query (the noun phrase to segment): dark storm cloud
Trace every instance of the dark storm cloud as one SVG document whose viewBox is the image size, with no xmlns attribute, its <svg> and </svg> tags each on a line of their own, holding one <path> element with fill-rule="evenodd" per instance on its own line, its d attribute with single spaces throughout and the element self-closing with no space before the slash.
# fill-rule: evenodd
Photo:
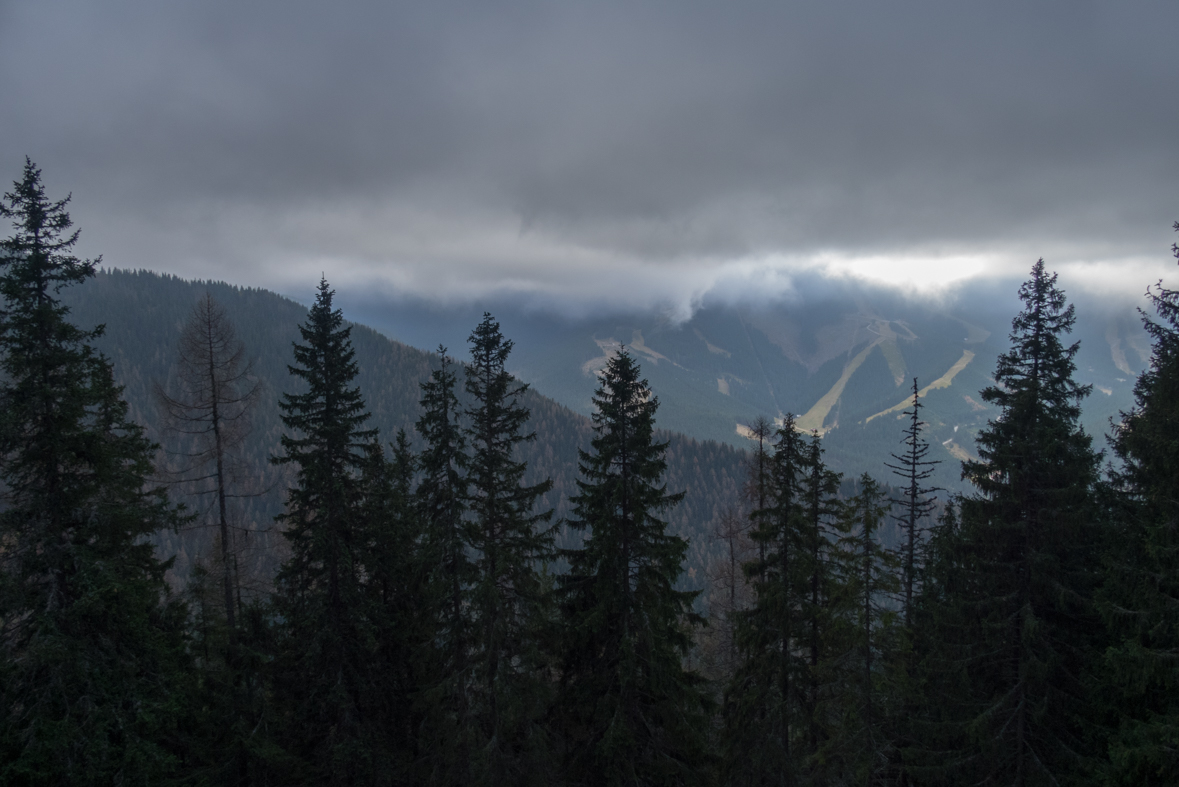
<svg viewBox="0 0 1179 787">
<path fill-rule="evenodd" d="M 818 254 L 937 259 L 976 252 L 995 264 L 1041 254 L 1096 264 L 1165 255 L 1171 220 L 1179 217 L 1179 103 L 1173 99 L 1179 76 L 1170 36 L 1179 18 L 1175 3 L 879 2 L 610 3 L 520 2 L 346 3 L 72 3 L 41 0 L 0 5 L 0 140 L 14 175 L 25 152 L 43 165 L 50 186 L 75 191 L 75 217 L 108 262 L 265 283 L 338 265 L 343 278 L 459 294 L 495 287 L 601 295 L 603 278 L 628 277 L 631 292 L 679 300 L 759 266 L 803 264 Z"/>
</svg>

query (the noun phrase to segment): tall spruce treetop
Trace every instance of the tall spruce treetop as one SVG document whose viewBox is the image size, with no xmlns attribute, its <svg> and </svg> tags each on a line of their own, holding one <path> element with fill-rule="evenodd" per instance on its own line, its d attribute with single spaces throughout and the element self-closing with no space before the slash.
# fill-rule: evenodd
<svg viewBox="0 0 1179 787">
<path fill-rule="evenodd" d="M 532 573 L 532 561 L 548 556 L 552 542 L 552 535 L 537 526 L 551 518 L 552 512 L 534 512 L 536 501 L 552 488 L 551 480 L 528 486 L 522 482 L 528 466 L 516 456 L 519 445 L 536 440 L 535 432 L 524 432 L 530 412 L 520 401 L 528 386 L 512 377 L 504 368 L 514 342 L 503 337 L 497 322 L 486 312 L 484 318 L 470 335 L 471 363 L 466 369 L 466 390 L 473 400 L 466 412 L 469 420 L 466 435 L 471 447 L 470 466 L 469 508 L 476 521 L 475 546 L 483 552 L 484 571 L 522 571 Z M 520 563 L 518 567 L 497 566 L 497 554 L 506 548 Z M 510 577 L 496 577 L 502 592 L 528 592 L 524 586 L 509 590 Z"/>
<path fill-rule="evenodd" d="M 786 784 L 798 783 L 804 753 L 798 750 L 798 743 L 810 742 L 800 734 L 809 730 L 811 720 L 804 705 L 808 693 L 802 687 L 809 685 L 807 658 L 800 646 L 809 633 L 802 606 L 810 594 L 812 544 L 809 537 L 807 486 L 811 451 L 792 414 L 787 414 L 775 433 L 776 440 L 770 466 L 771 486 L 766 508 L 753 514 L 755 525 L 750 537 L 759 545 L 759 556 L 744 566 L 756 594 L 752 606 L 740 614 L 737 634 L 743 662 L 726 692 L 725 762 L 731 781 L 757 783 L 778 773 Z M 819 473 L 819 496 L 824 481 Z"/>
<path fill-rule="evenodd" d="M 821 704 L 827 662 L 842 656 L 838 645 L 833 649 L 831 643 L 839 638 L 832 634 L 840 625 L 841 565 L 843 561 L 838 544 L 844 528 L 839 490 L 843 475 L 829 469 L 823 461 L 822 437 L 812 431 L 810 444 L 807 448 L 806 475 L 802 488 L 805 510 L 802 544 L 803 548 L 798 563 L 807 585 L 802 594 L 800 617 L 806 631 L 804 635 L 808 653 L 806 701 L 805 714 L 808 718 L 807 754 L 812 756 L 818 753 L 823 734 Z M 812 777 L 818 776 L 818 769 L 813 769 Z"/>
<path fill-rule="evenodd" d="M 980 459 L 963 463 L 963 474 L 980 492 L 962 501 L 961 522 L 952 555 L 960 564 L 956 593 L 945 595 L 952 610 L 940 620 L 954 622 L 943 638 L 949 653 L 970 676 L 968 695 L 955 701 L 963 734 L 958 743 L 972 754 L 961 759 L 979 780 L 1020 784 L 1052 783 L 1083 768 L 1092 745 L 1085 740 L 1083 672 L 1094 655 L 1096 623 L 1091 603 L 1099 557 L 1093 493 L 1099 458 L 1079 424 L 1080 401 L 1090 390 L 1073 380 L 1078 344 L 1064 345 L 1061 338 L 1072 329 L 1075 313 L 1040 259 L 1019 292 L 1025 308 L 1013 321 L 1012 348 L 998 359 L 994 385 L 981 392 L 984 400 L 998 405 L 1002 412 L 977 437 Z"/>
<path fill-rule="evenodd" d="M 428 589 L 426 614 L 433 645 L 431 662 L 421 699 L 434 713 L 427 718 L 421 760 L 425 778 L 435 784 L 469 784 L 472 780 L 470 752 L 474 738 L 470 723 L 469 670 L 474 634 L 469 592 L 476 575 L 469 547 L 470 535 L 465 517 L 469 462 L 466 451 L 466 438 L 460 423 L 461 409 L 455 393 L 457 382 L 454 363 L 443 346 L 438 347 L 440 366 L 421 387 L 421 415 L 415 426 L 425 445 L 418 463 L 420 478 L 415 494 L 417 518 L 423 531 L 422 556 Z"/>
<path fill-rule="evenodd" d="M 1124 717 L 1110 748 L 1109 784 L 1164 785 L 1179 769 L 1179 689 L 1174 658 L 1179 649 L 1179 291 L 1159 284 L 1147 292 L 1157 317 L 1142 316 L 1153 343 L 1152 360 L 1135 385 L 1135 408 L 1124 415 L 1113 436 L 1114 450 L 1123 464 L 1113 476 L 1118 491 L 1118 543 L 1110 552 L 1107 586 L 1104 590 L 1102 608 L 1119 643 L 1108 651 L 1103 675 Z M 1179 259 L 1179 245 L 1172 246 L 1173 253 Z"/>
<path fill-rule="evenodd" d="M 902 439 L 904 449 L 901 454 L 890 454 L 897 464 L 885 463 L 902 481 L 901 499 L 892 501 L 900 506 L 900 515 L 895 517 L 901 525 L 904 541 L 901 546 L 903 607 L 905 625 L 910 628 L 913 624 L 914 592 L 919 589 L 918 579 L 920 544 L 919 523 L 930 515 L 936 507 L 936 498 L 930 496 L 940 488 L 926 485 L 940 460 L 928 460 L 930 445 L 921 435 L 923 424 L 920 413 L 922 406 L 917 378 L 913 378 L 912 408 L 902 413 L 910 418 Z"/>
<path fill-rule="evenodd" d="M 568 774 L 572 783 L 615 785 L 692 784 L 704 780 L 705 704 L 698 675 L 684 669 L 683 661 L 691 646 L 690 626 L 702 622 L 691 608 L 697 593 L 675 590 L 689 543 L 667 532 L 667 522 L 659 516 L 680 501 L 684 493 L 669 494 L 664 483 L 666 443 L 654 442 L 654 414 L 658 405 L 632 356 L 624 350 L 609 359 L 594 399 L 592 453 L 580 451 L 580 493 L 572 498 L 574 517 L 568 525 L 585 534 L 582 548 L 565 551 L 570 573 L 558 579 L 565 633 L 563 667 L 558 708 L 565 730 Z"/>
<path fill-rule="evenodd" d="M 361 468 L 367 445 L 378 432 L 374 429 L 365 430 L 360 427 L 370 418 L 358 387 L 351 386 L 359 370 L 350 338 L 351 327 L 344 327 L 342 311 L 331 307 L 334 293 L 322 277 L 316 300 L 309 313 L 307 323 L 298 327 L 304 344 L 294 344 L 295 365 L 287 367 L 290 374 L 304 381 L 308 389 L 302 393 L 284 393 L 279 404 L 284 425 L 297 434 L 282 436 L 283 455 L 274 460 L 280 464 L 296 463 L 299 467 L 299 485 L 292 491 L 291 504 L 305 511 L 317 510 L 329 516 L 334 506 L 342 504 L 342 489 L 332 483 L 322 487 L 318 482 L 335 477 L 343 477 Z"/>
<path fill-rule="evenodd" d="M 466 438 L 459 421 L 461 413 L 455 391 L 457 383 L 453 360 L 439 346 L 440 366 L 421 387 L 422 414 L 416 424 L 416 430 L 426 443 L 418 463 L 421 476 L 415 495 L 418 516 L 424 529 L 424 545 L 436 606 L 431 612 L 440 628 L 436 635 L 455 648 L 453 668 L 461 673 L 463 659 L 459 657 L 468 647 L 465 621 L 468 616 L 464 593 L 473 579 L 474 567 L 467 552 L 469 537 L 464 519 L 469 481 L 467 477 L 469 461 L 466 452 Z"/>
<path fill-rule="evenodd" d="M 514 379 L 504 368 L 513 343 L 503 337 L 498 324 L 487 314 L 470 336 L 471 362 L 466 370 L 466 390 L 470 397 L 467 432 L 470 448 L 468 507 L 471 517 L 470 537 L 477 556 L 472 600 L 477 620 L 475 689 L 479 696 L 479 722 L 488 743 L 484 748 L 486 760 L 479 770 L 493 783 L 518 782 L 527 775 L 537 780 L 548 756 L 537 750 L 545 686 L 537 674 L 542 662 L 540 633 L 545 592 L 538 564 L 551 556 L 553 540 L 551 528 L 541 526 L 551 518 L 553 511 L 536 512 L 537 501 L 553 487 L 550 480 L 531 485 L 523 483 L 528 464 L 517 457 L 520 445 L 535 440 L 535 433 L 525 431 L 530 412 L 520 401 L 528 386 Z"/>
<path fill-rule="evenodd" d="M 305 381 L 307 389 L 304 393 L 284 393 L 279 403 L 284 425 L 294 433 L 281 436 L 284 453 L 272 460 L 277 464 L 294 464 L 297 468 L 296 482 L 289 491 L 287 512 L 278 517 L 288 526 L 284 533 L 292 545 L 292 555 L 283 570 L 283 576 L 296 581 L 300 593 L 324 583 L 333 607 L 344 603 L 340 595 L 341 559 L 354 564 L 359 556 L 342 553 L 360 543 L 344 537 L 355 521 L 354 509 L 358 501 L 357 479 L 363 467 L 367 447 L 378 431 L 360 428 L 370 418 L 358 387 L 351 386 L 358 370 L 350 338 L 350 327 L 343 327 L 342 311 L 332 309 L 333 292 L 322 278 L 317 298 L 300 333 L 305 344 L 294 344 L 295 365 L 287 367 L 291 375 Z"/>
<path fill-rule="evenodd" d="M 83 331 L 71 324 L 57 293 L 94 275 L 96 262 L 80 260 L 71 253 L 78 236 L 65 209 L 68 200 L 48 201 L 38 169 L 26 159 L 23 176 L 0 202 L 0 215 L 13 220 L 15 233 L 0 243 L 0 371 L 0 658 L 0 783 L 144 784 L 165 774 L 170 758 L 159 742 L 173 734 L 178 694 L 174 671 L 181 646 L 178 605 L 160 603 L 168 594 L 162 578 L 167 565 L 156 559 L 147 537 L 157 530 L 177 527 L 181 518 L 159 490 L 146 489 L 154 447 L 130 419 L 108 362 L 88 345 L 102 330 Z"/>
<path fill-rule="evenodd" d="M 300 331 L 305 344 L 294 344 L 295 365 L 288 370 L 307 384 L 305 393 L 285 393 L 280 402 L 283 423 L 292 433 L 282 435 L 283 454 L 272 461 L 296 466 L 296 479 L 288 494 L 287 511 L 280 516 L 291 553 L 279 572 L 276 605 L 285 625 L 276 672 L 282 700 L 291 704 L 290 727 L 285 736 L 293 752 L 328 781 L 357 781 L 382 768 L 376 759 L 380 734 L 373 728 L 380 714 L 368 707 L 374 702 L 373 653 L 376 647 L 366 582 L 371 566 L 370 539 L 362 509 L 362 474 L 376 430 L 361 428 L 369 417 L 359 390 L 352 384 L 358 371 L 348 327 L 344 327 L 341 311 L 332 308 L 333 291 L 321 280 L 317 299 Z"/>
<path fill-rule="evenodd" d="M 1026 307 L 1013 321 L 1012 348 L 999 357 L 995 374 L 996 384 L 981 391 L 982 400 L 998 405 L 1003 414 L 977 436 L 981 461 L 964 463 L 963 474 L 988 497 L 997 502 L 1016 492 L 1037 493 L 1042 473 L 1052 473 L 1057 460 L 1070 457 L 1084 465 L 1095 465 L 1090 438 L 1079 428 L 1080 402 L 1093 387 L 1078 385 L 1073 378 L 1079 342 L 1066 347 L 1062 342 L 1063 335 L 1071 332 L 1075 319 L 1075 309 L 1056 286 L 1057 274 L 1047 274 L 1042 258 L 1033 267 L 1030 279 L 1020 287 L 1019 296 Z M 1062 492 L 1067 494 L 1073 485 L 1064 483 Z M 1031 448 L 1053 450 L 1049 456 Z M 1057 470 L 1051 481 L 1062 482 Z"/>
</svg>

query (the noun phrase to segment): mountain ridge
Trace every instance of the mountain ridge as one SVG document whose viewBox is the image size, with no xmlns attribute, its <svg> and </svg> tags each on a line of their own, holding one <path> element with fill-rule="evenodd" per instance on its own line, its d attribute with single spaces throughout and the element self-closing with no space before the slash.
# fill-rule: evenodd
<svg viewBox="0 0 1179 787">
<path fill-rule="evenodd" d="M 987 386 L 1010 329 L 1007 298 L 995 287 L 952 303 L 924 301 L 866 285 L 824 283 L 814 296 L 751 304 L 702 302 L 686 321 L 671 320 L 656 309 L 641 313 L 572 317 L 548 315 L 501 300 L 449 306 L 400 299 L 397 310 L 377 310 L 375 301 L 355 303 L 354 312 L 385 334 L 412 343 L 426 325 L 442 333 L 454 315 L 490 309 L 518 337 L 515 374 L 576 412 L 589 413 L 595 369 L 604 363 L 608 349 L 625 343 L 639 357 L 662 403 L 661 422 L 675 431 L 744 448 L 748 424 L 759 415 L 778 419 L 790 411 L 804 430 L 822 433 L 833 466 L 851 476 L 867 471 L 879 476 L 901 433 L 887 417 L 905 408 L 914 376 L 919 382 L 929 423 L 929 438 L 944 466 L 938 470 L 940 486 L 962 489 L 957 462 L 975 456 L 973 437 L 991 415 L 977 394 Z M 1094 393 L 1084 404 L 1084 425 L 1100 441 L 1119 412 L 1131 408 L 1133 379 L 1145 367 L 1150 351 L 1137 317 L 1129 308 L 1102 314 L 1083 298 L 1075 338 L 1081 340 L 1077 379 L 1094 385 Z"/>
<path fill-rule="evenodd" d="M 279 439 L 283 431 L 277 409 L 278 393 L 295 389 L 296 381 L 287 374 L 292 345 L 308 310 L 293 299 L 259 288 L 244 288 L 222 282 L 192 281 L 146 271 L 107 270 L 83 284 L 62 292 L 63 302 L 71 308 L 71 320 L 85 328 L 105 323 L 106 329 L 95 345 L 110 358 L 133 418 L 147 428 L 150 437 L 167 445 L 151 394 L 156 381 L 166 386 L 173 375 L 179 332 L 197 298 L 207 290 L 226 310 L 264 389 L 244 451 L 245 465 L 251 469 L 250 487 L 260 494 L 240 501 L 236 517 L 255 545 L 257 572 L 270 577 L 283 554 L 284 543 L 272 526 L 273 516 L 282 510 L 287 469 L 270 466 L 269 457 L 279 453 Z M 690 587 L 701 587 L 713 545 L 709 535 L 712 523 L 727 506 L 737 504 L 744 473 L 744 453 L 732 447 L 660 430 L 660 440 L 669 441 L 667 483 L 670 489 L 687 491 L 684 501 L 668 514 L 670 530 L 691 539 L 685 582 Z M 419 414 L 420 385 L 437 365 L 437 355 L 414 348 L 352 321 L 352 339 L 360 369 L 357 380 L 382 442 L 391 441 L 400 428 L 420 447 L 413 426 Z M 577 492 L 577 449 L 589 449 L 590 420 L 531 389 L 523 397 L 539 439 L 524 446 L 521 457 L 529 463 L 526 484 L 552 478 L 554 488 L 541 500 L 540 509 L 554 508 L 558 521 L 568 513 L 568 498 Z M 158 535 L 158 546 L 165 555 L 177 555 L 173 578 L 182 581 L 200 557 L 211 552 L 211 536 L 197 522 L 188 533 Z M 571 534 L 559 522 L 558 544 L 570 545 Z M 167 452 L 160 450 L 158 461 L 167 462 Z M 200 514 L 196 500 L 188 502 Z"/>
</svg>

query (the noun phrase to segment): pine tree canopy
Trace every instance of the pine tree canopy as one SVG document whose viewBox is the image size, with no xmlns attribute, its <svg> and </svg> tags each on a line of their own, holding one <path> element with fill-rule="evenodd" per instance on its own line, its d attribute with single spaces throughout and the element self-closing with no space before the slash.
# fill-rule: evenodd
<svg viewBox="0 0 1179 787">
<path fill-rule="evenodd" d="M 806 656 L 800 646 L 810 634 L 802 613 L 803 604 L 810 595 L 809 559 L 814 545 L 809 540 L 807 485 L 810 453 L 805 436 L 796 429 L 794 415 L 787 414 L 774 435 L 776 440 L 769 467 L 770 485 L 765 509 L 753 511 L 754 528 L 750 536 L 758 546 L 759 556 L 744 567 L 756 593 L 753 605 L 739 616 L 738 641 L 744 662 L 728 688 L 725 705 L 730 736 L 726 744 L 727 767 L 749 779 L 767 778 L 767 774 L 782 773 L 789 780 L 797 779 L 803 754 L 798 751 L 798 732 L 810 726 L 804 715 L 802 686 L 809 685 Z M 814 491 L 822 498 L 822 480 Z"/>
<path fill-rule="evenodd" d="M 704 701 L 698 676 L 684 669 L 682 661 L 691 647 L 690 627 L 701 621 L 691 608 L 697 594 L 675 589 L 688 546 L 684 539 L 667 533 L 667 522 L 660 516 L 683 497 L 669 493 L 662 482 L 666 444 L 653 441 L 654 415 L 658 405 L 632 356 L 623 349 L 607 362 L 594 401 L 592 451 L 580 453 L 579 494 L 573 497 L 574 517 L 568 524 L 585 535 L 582 548 L 564 552 L 570 572 L 558 579 L 566 639 L 558 708 L 567 732 L 566 755 L 572 777 L 580 783 L 611 785 L 696 783 L 705 778 Z"/>
<path fill-rule="evenodd" d="M 289 490 L 287 512 L 280 516 L 291 553 L 279 572 L 275 605 L 284 628 L 275 668 L 277 689 L 287 709 L 286 746 L 324 780 L 355 781 L 382 770 L 382 756 L 386 748 L 374 703 L 380 703 L 373 671 L 376 646 L 371 596 L 365 582 L 369 575 L 372 540 L 363 514 L 361 477 L 376 431 L 361 428 L 369 417 L 358 387 L 352 386 L 358 370 L 341 311 L 332 308 L 333 290 L 321 279 L 317 299 L 300 331 L 305 344 L 294 344 L 295 365 L 290 367 L 291 374 L 305 383 L 305 392 L 283 394 L 280 406 L 288 433 L 281 436 L 284 453 L 273 461 L 296 466 L 295 483 Z"/>
<path fill-rule="evenodd" d="M 1150 364 L 1135 386 L 1136 406 L 1114 430 L 1114 449 L 1122 465 L 1115 473 L 1117 541 L 1109 560 L 1107 586 L 1102 595 L 1102 610 L 1119 644 L 1109 650 L 1102 672 L 1111 696 L 1117 698 L 1119 728 L 1110 747 L 1109 783 L 1124 785 L 1166 784 L 1179 770 L 1179 679 L 1174 658 L 1179 649 L 1179 290 L 1164 288 L 1161 282 L 1148 293 L 1156 315 L 1143 317 L 1154 346 Z M 1171 248 L 1179 259 L 1179 244 Z"/>
<path fill-rule="evenodd" d="M 526 778 L 540 781 L 546 764 L 541 723 L 548 688 L 536 672 L 544 665 L 539 635 L 547 601 L 539 564 L 552 556 L 553 534 L 547 524 L 553 511 L 535 511 L 537 500 L 551 488 L 551 480 L 525 485 L 526 463 L 518 457 L 520 445 L 535 440 L 535 433 L 524 431 L 530 412 L 520 401 L 528 386 L 514 379 L 504 368 L 512 346 L 488 313 L 470 336 L 471 362 L 466 369 L 466 390 L 472 401 L 467 410 L 466 436 L 471 448 L 467 505 L 470 515 L 469 541 L 475 552 L 475 575 L 471 598 L 476 621 L 474 680 L 479 725 L 486 740 L 484 764 L 478 770 L 490 783 L 519 782 Z"/>
<path fill-rule="evenodd" d="M 168 773 L 173 757 L 162 743 L 175 734 L 184 608 L 168 600 L 163 578 L 166 564 L 156 559 L 147 537 L 157 530 L 177 527 L 182 519 L 159 490 L 148 489 L 153 447 L 130 419 L 108 362 L 88 345 L 102 330 L 83 331 L 72 325 L 57 293 L 94 275 L 96 261 L 81 261 L 70 253 L 78 237 L 65 210 L 68 200 L 48 201 L 39 171 L 27 158 L 22 179 L 0 200 L 0 215 L 13 220 L 15 233 L 0 244 L 0 371 L 0 495 L 0 783 L 77 784 L 145 783 Z"/>
<path fill-rule="evenodd" d="M 921 403 L 917 378 L 913 378 L 912 408 L 901 413 L 910 418 L 902 440 L 904 448 L 901 454 L 891 454 L 894 463 L 885 463 L 901 480 L 902 488 L 901 499 L 892 501 L 900 506 L 900 515 L 895 517 L 904 531 L 904 544 L 902 548 L 904 619 L 906 627 L 912 627 L 914 594 L 919 588 L 917 579 L 920 567 L 918 556 L 922 551 L 919 524 L 933 512 L 936 502 L 932 496 L 939 488 L 926 485 L 940 461 L 928 459 L 930 445 L 922 436 Z"/>
<path fill-rule="evenodd" d="M 955 662 L 970 681 L 957 687 L 966 693 L 947 701 L 959 725 L 951 736 L 960 754 L 944 759 L 962 764 L 975 780 L 1045 785 L 1084 768 L 1088 751 L 1083 721 L 1087 700 L 1083 682 L 1084 667 L 1092 659 L 1098 625 L 1091 602 L 1100 556 L 1094 494 L 1099 457 L 1079 425 L 1080 401 L 1089 389 L 1074 382 L 1076 344 L 1065 346 L 1062 340 L 1074 325 L 1074 310 L 1040 260 L 1019 292 L 1025 308 L 1013 321 L 1012 348 L 999 357 L 994 385 L 981 392 L 984 400 L 998 405 L 1002 412 L 977 437 L 980 459 L 963 464 L 963 473 L 980 491 L 962 501 L 960 526 L 945 559 L 957 561 L 952 592 L 945 592 L 938 635 L 945 645 L 939 658 Z"/>
<path fill-rule="evenodd" d="M 420 477 L 414 497 L 415 513 L 422 529 L 421 562 L 427 591 L 424 606 L 426 632 L 432 641 L 430 661 L 422 679 L 421 702 L 427 710 L 421 759 L 423 771 L 434 784 L 470 784 L 473 737 L 470 721 L 469 673 L 474 632 L 469 591 L 475 580 L 475 568 L 470 551 L 470 533 L 465 517 L 469 484 L 466 439 L 460 422 L 461 410 L 455 393 L 457 385 L 454 363 L 443 346 L 438 347 L 439 367 L 420 388 L 422 413 L 415 428 L 426 444 L 418 462 Z"/>
</svg>

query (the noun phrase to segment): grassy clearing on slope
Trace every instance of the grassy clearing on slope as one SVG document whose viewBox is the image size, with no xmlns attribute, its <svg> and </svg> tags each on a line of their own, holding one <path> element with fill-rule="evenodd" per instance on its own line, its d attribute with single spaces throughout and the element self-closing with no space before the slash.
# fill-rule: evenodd
<svg viewBox="0 0 1179 787">
<path fill-rule="evenodd" d="M 874 342 L 866 347 L 851 360 L 844 369 L 842 374 L 833 387 L 809 410 L 796 421 L 796 430 L 806 432 L 817 431 L 821 434 L 826 431 L 823 427 L 824 421 L 838 400 L 852 375 L 864 361 L 879 342 Z"/>
<path fill-rule="evenodd" d="M 960 372 L 973 360 L 975 353 L 969 350 L 965 350 L 961 358 L 944 374 L 932 383 L 919 391 L 919 396 L 923 397 L 932 390 L 950 387 L 954 377 Z M 912 404 L 912 398 L 910 397 L 888 409 L 875 414 L 866 419 L 863 423 L 867 423 L 878 417 L 903 410 Z"/>
</svg>

